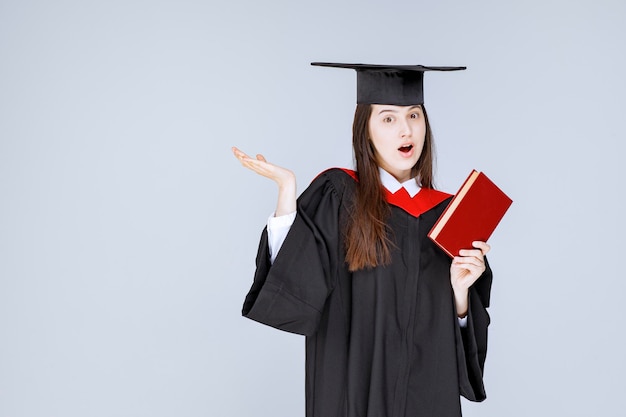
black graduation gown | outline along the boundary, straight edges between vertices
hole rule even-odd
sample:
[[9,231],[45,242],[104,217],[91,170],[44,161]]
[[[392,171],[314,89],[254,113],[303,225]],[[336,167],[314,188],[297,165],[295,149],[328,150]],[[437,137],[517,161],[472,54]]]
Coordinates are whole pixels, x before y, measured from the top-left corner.
[[394,246],[391,265],[351,273],[347,268],[342,233],[354,193],[356,180],[344,170],[332,169],[320,174],[298,199],[297,216],[274,263],[270,263],[266,229],[262,234],[256,261],[257,267],[253,284],[244,302],[243,316],[277,328],[306,336],[306,417],[457,417],[461,415],[460,394],[473,401],[482,401],[485,397],[482,375],[486,352],[489,317],[487,311],[492,277],[489,267],[471,288],[467,328],[459,327],[449,276],[451,259],[427,238],[427,234],[449,201],[449,197],[417,217],[392,204],[389,223]]

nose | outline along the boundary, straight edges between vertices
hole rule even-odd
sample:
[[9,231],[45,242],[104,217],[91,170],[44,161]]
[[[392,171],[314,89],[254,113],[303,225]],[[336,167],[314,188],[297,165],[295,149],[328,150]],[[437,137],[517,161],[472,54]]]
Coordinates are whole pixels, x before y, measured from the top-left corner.
[[412,129],[410,124],[409,121],[405,120],[403,120],[403,122],[401,126],[400,127],[400,133],[401,137],[410,137],[412,134]]

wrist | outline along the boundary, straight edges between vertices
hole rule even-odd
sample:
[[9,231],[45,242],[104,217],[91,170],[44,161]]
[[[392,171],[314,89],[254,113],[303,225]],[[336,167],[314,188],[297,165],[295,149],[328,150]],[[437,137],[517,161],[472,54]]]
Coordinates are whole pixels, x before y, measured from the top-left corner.
[[292,213],[296,211],[297,204],[296,203],[296,187],[295,176],[285,180],[278,183],[278,198],[277,207],[275,213],[276,216],[280,216]]
[[288,190],[293,189],[295,192],[296,184],[296,180],[295,175],[290,170],[289,173],[286,175],[281,176],[275,179],[276,182],[279,188],[279,190]]
[[458,288],[453,285],[452,287],[455,298],[456,299],[467,299],[469,295],[469,288],[463,288],[465,287]]
[[469,307],[469,292],[466,288],[465,290],[454,290],[454,295],[456,311],[459,318],[463,318],[467,316],[468,311]]

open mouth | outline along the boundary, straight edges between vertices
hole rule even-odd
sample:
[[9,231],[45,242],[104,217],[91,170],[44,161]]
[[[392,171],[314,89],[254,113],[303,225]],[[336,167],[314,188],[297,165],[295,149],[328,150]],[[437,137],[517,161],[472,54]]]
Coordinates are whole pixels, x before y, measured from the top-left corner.
[[413,145],[405,145],[407,146],[403,146],[399,148],[398,149],[398,150],[404,153],[407,153],[411,151],[413,147]]

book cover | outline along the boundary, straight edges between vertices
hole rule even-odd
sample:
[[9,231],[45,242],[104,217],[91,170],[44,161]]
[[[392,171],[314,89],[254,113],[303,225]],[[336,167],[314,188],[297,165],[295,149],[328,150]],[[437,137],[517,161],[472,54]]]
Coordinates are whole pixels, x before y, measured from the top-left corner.
[[460,249],[473,249],[472,241],[487,241],[512,203],[512,200],[483,173],[473,170],[430,231],[428,236],[451,257],[458,256]]

